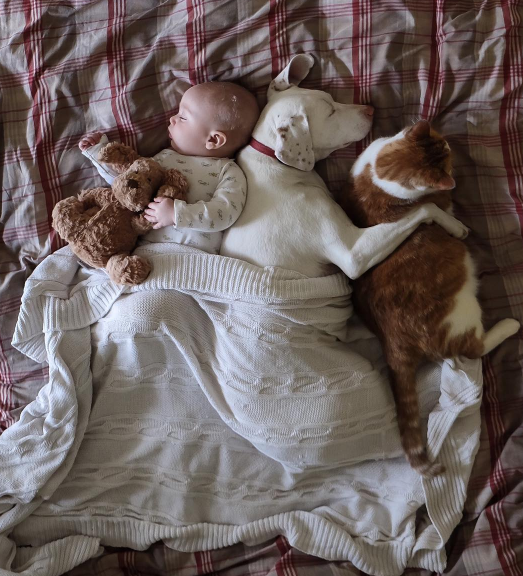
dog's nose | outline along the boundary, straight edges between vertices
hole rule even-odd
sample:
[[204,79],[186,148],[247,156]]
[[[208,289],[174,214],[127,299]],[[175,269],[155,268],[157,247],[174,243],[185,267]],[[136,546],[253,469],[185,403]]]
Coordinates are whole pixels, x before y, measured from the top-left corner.
[[374,108],[371,106],[366,106],[364,110],[364,114],[367,116],[372,117],[374,113]]
[[129,179],[127,183],[129,187],[133,189],[137,189],[139,187],[139,183],[135,180],[133,179]]

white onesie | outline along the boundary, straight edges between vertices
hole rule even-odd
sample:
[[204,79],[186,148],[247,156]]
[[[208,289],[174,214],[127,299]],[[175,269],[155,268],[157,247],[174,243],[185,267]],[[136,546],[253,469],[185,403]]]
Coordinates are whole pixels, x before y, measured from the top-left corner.
[[[171,149],[164,149],[153,157],[164,169],[177,169],[187,178],[189,185],[186,202],[179,200],[174,201],[175,225],[149,231],[142,239],[147,242],[170,242],[188,245],[212,253],[219,253],[223,232],[237,220],[245,205],[247,188],[246,179],[242,171],[232,159],[224,158],[184,156]],[[98,161],[98,152],[109,142],[105,134],[99,144],[84,150],[83,154],[91,160],[102,177],[111,185],[118,173]]]

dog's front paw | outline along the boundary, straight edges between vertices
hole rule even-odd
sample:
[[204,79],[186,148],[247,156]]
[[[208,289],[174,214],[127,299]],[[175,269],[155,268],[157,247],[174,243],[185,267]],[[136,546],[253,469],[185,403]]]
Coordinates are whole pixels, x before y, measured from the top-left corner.
[[435,223],[442,227],[452,236],[459,239],[463,239],[468,236],[469,230],[463,223],[451,215],[437,207],[435,204],[430,204],[426,206],[428,216],[425,220],[426,223]]
[[446,230],[450,234],[454,237],[460,239],[464,239],[469,235],[469,230],[467,226],[466,226],[460,221],[452,217],[452,221],[448,221],[441,224]]
[[462,223],[460,221],[462,228],[460,232],[460,236],[456,236],[457,238],[464,239],[467,237],[470,231],[470,229]]

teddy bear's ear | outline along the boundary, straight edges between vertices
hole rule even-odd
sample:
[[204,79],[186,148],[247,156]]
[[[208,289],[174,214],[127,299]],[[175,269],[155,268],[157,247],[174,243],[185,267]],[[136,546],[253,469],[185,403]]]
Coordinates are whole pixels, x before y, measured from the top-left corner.
[[111,142],[101,149],[98,156],[98,159],[103,162],[110,165],[116,172],[121,173],[125,171],[140,157],[138,153],[128,146],[118,142]]

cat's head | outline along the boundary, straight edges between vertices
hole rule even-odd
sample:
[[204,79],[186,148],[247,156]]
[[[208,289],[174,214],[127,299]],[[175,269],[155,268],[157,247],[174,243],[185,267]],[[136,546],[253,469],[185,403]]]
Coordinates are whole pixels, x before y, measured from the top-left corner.
[[363,154],[359,166],[355,166],[356,172],[361,171],[366,165],[371,164],[373,181],[391,194],[400,197],[410,199],[418,198],[428,193],[450,190],[455,187],[455,182],[451,175],[452,170],[450,148],[445,139],[431,128],[429,122],[422,120],[391,138],[381,138],[372,143]]

